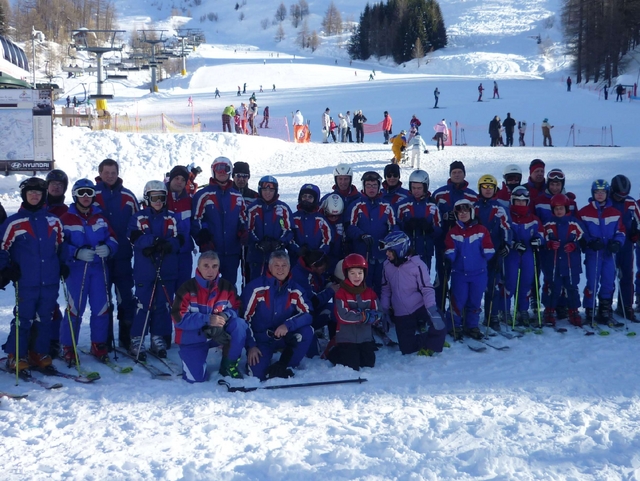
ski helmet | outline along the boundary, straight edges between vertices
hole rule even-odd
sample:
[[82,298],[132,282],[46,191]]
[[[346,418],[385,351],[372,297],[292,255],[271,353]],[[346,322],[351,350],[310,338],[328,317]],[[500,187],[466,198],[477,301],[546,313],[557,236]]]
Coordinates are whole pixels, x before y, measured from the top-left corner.
[[365,182],[370,181],[376,181],[378,184],[378,188],[382,187],[381,186],[382,177],[377,172],[373,171],[368,171],[363,174],[361,178],[362,184],[364,190],[364,186]]
[[[458,212],[459,208],[462,208],[462,206],[468,206],[470,213],[470,219],[473,220],[475,216],[474,207],[473,203],[468,199],[462,199],[457,201],[454,205],[454,212]],[[457,219],[457,215],[456,213],[456,217]]]
[[518,165],[514,164],[509,164],[504,167],[503,173],[503,178],[506,184],[508,178],[512,178],[517,176],[517,182],[520,186],[522,179],[522,170]]
[[553,196],[550,200],[550,204],[552,209],[558,206],[563,206],[567,208],[567,213],[571,203],[571,201],[568,196],[565,195],[560,193]]
[[161,181],[153,180],[146,183],[144,188],[143,195],[144,200],[149,206],[150,202],[150,198],[152,193],[158,193],[164,195],[165,199],[164,202],[166,202],[167,190],[166,185]]
[[425,194],[428,190],[430,181],[429,175],[426,171],[422,170],[416,170],[412,172],[409,178],[409,187],[412,182],[425,184],[424,185]]
[[211,166],[212,176],[215,176],[216,169],[220,169],[224,170],[227,174],[231,174],[233,170],[233,164],[229,158],[223,156],[219,156],[213,161]]
[[276,178],[272,176],[268,175],[263,177],[259,180],[258,187],[258,193],[262,198],[262,189],[270,187],[275,189],[275,194],[278,194],[278,182]]
[[352,253],[345,257],[342,263],[342,270],[343,274],[347,279],[348,270],[352,268],[363,268],[366,277],[368,268],[368,264],[365,258],[361,254]]
[[40,202],[35,206],[39,208],[46,202],[47,192],[47,185],[46,181],[40,178],[36,177],[32,177],[22,181],[19,185],[20,192],[23,202],[27,203],[26,195],[28,191],[38,191],[42,193],[42,197]]
[[397,264],[394,260],[394,264],[399,265],[405,260],[409,252],[411,242],[407,234],[401,231],[392,231],[383,240],[379,241],[379,248],[383,251],[391,250],[395,253]]
[[352,168],[348,164],[342,163],[337,165],[334,169],[333,176],[334,174],[334,179],[338,176],[348,176],[352,178],[353,177],[353,173]]
[[309,194],[313,195],[314,199],[312,203],[313,206],[317,206],[319,202],[320,194],[320,190],[316,185],[312,184],[304,184],[299,191],[298,202],[301,203],[301,198],[303,194]]
[[340,195],[333,193],[326,197],[323,203],[323,209],[326,215],[341,215],[344,211],[344,201]]
[[611,193],[620,197],[625,197],[630,194],[631,188],[631,183],[629,179],[625,175],[619,174],[612,178],[611,183]]
[[489,174],[488,174],[481,176],[478,181],[478,192],[482,191],[481,190],[481,185],[485,184],[489,184],[493,186],[494,192],[498,190],[498,184],[497,179],[493,176]]
[[594,192],[598,190],[604,190],[608,197],[610,190],[610,186],[608,182],[606,180],[602,179],[597,179],[592,183],[591,192],[594,196]]
[[562,188],[564,188],[565,182],[565,176],[562,170],[557,168],[555,169],[551,169],[547,174],[547,184],[551,182],[561,182],[562,186]]
[[47,174],[46,178],[46,182],[49,183],[53,181],[57,181],[62,183],[63,185],[64,192],[66,192],[68,185],[69,180],[67,174],[63,171],[59,169],[54,169]]
[[515,204],[514,200],[526,200],[526,205],[530,205],[530,193],[526,187],[522,186],[516,186],[511,193],[511,205]]
[[95,184],[90,180],[85,178],[77,180],[73,185],[72,190],[72,197],[74,202],[77,202],[79,197],[83,197],[86,196],[91,197],[95,197]]

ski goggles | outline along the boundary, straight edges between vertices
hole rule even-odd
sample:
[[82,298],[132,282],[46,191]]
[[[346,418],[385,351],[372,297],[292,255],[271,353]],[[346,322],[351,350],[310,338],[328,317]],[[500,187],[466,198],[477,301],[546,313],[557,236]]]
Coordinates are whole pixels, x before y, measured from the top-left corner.
[[261,190],[274,191],[276,190],[276,188],[275,184],[270,182],[267,182],[263,184],[262,183]]
[[149,197],[150,202],[160,202],[164,203],[166,200],[166,195],[164,194],[150,194]]
[[213,171],[216,172],[221,173],[225,173],[229,174],[231,172],[231,168],[229,165],[222,163],[218,163],[213,166]]
[[79,198],[80,197],[94,197],[95,195],[95,189],[88,187],[84,187],[76,190],[73,193],[74,196]]
[[468,204],[463,204],[455,206],[454,210],[457,212],[470,212],[471,210],[471,206]]
[[483,189],[494,189],[497,187],[494,184],[486,183],[482,184],[480,184],[480,188]]
[[549,172],[548,171],[547,177],[548,181],[563,181],[565,180],[565,176],[563,172],[558,170],[553,170]]

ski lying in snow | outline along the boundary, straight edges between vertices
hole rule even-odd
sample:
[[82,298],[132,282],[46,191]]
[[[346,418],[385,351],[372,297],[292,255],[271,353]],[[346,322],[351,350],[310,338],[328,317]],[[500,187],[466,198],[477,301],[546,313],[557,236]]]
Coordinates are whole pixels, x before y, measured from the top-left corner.
[[[31,382],[40,386],[47,390],[56,389],[62,388],[64,386],[60,383],[49,383],[34,377],[31,374],[29,370],[23,370],[19,372],[19,378],[27,382]],[[4,359],[0,359],[0,370],[1,370],[11,375],[15,375],[15,371],[7,369],[5,364],[6,358],[2,358]]]
[[24,399],[28,397],[28,395],[26,394],[16,394],[5,392],[0,391],[0,398],[17,399]]
[[472,339],[468,338],[465,338],[462,342],[467,345],[468,348],[475,352],[481,352],[486,351],[487,347],[483,344],[485,343]]
[[478,341],[481,342],[487,346],[496,350],[501,351],[509,350],[511,348],[507,345],[498,345],[494,344],[491,342],[489,342],[489,338],[484,338]]
[[124,367],[119,365],[115,362],[110,359],[106,362],[103,361],[96,358],[88,351],[83,349],[80,351],[95,358],[97,361],[113,370],[115,372],[121,374],[131,373],[133,371],[133,367],[129,366]]
[[61,372],[51,365],[46,368],[34,368],[35,371],[47,376],[55,376],[70,379],[76,382],[88,384],[100,379],[99,373],[95,372],[88,373],[87,375],[77,375]]
[[174,362],[167,358],[161,358],[155,353],[149,350],[150,351],[146,351],[147,355],[151,355],[152,356],[164,365],[171,371],[176,375],[182,375],[182,366],[180,366]]
[[282,389],[295,388],[319,386],[339,384],[356,383],[360,384],[368,380],[365,378],[359,378],[355,379],[313,382],[290,384],[274,385],[260,386],[254,387],[232,386],[229,382],[224,379],[219,379],[217,385],[226,386],[228,392],[250,392],[258,390],[269,390]]
[[498,334],[508,339],[514,339],[523,337],[524,335],[522,332],[509,330],[510,331],[506,331],[500,330],[502,331],[494,331]]
[[119,348],[115,348],[117,352],[133,360],[144,369],[148,371],[154,379],[164,379],[172,377],[171,373],[163,371],[155,366],[150,364],[146,361],[138,360],[128,352]]

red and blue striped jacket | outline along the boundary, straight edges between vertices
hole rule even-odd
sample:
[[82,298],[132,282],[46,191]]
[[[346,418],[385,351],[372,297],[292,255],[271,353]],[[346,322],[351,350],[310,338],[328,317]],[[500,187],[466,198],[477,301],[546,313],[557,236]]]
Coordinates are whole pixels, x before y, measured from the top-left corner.
[[94,204],[100,207],[114,233],[119,247],[114,259],[131,259],[133,254],[131,246],[127,239],[127,231],[130,219],[138,210],[138,202],[134,194],[128,189],[124,188],[122,179],[118,178],[115,184],[111,187],[104,183],[99,176],[96,179],[96,195],[94,200]]
[[[588,204],[578,211],[578,218],[582,222],[585,232],[585,239],[587,243],[596,238],[600,238],[606,246],[610,240],[618,241],[623,246],[626,236],[626,231],[622,221],[622,213],[613,207],[610,199],[607,199],[604,206],[598,205],[600,204],[590,197]],[[588,246],[585,252],[593,252]],[[606,251],[605,255],[611,256],[612,254]]]
[[[110,257],[114,256],[118,249],[118,243],[115,238],[115,234],[109,225],[107,219],[102,213],[100,208],[96,206],[91,206],[89,211],[86,216],[78,212],[76,205],[72,204],[66,213],[62,216],[61,220],[63,224],[64,238],[62,256],[62,260],[70,266],[76,263],[85,264],[85,262],[75,259],[75,255],[79,248],[87,247],[94,249],[100,244],[106,244],[110,250]],[[101,266],[102,262],[101,257],[95,256],[90,265]]]
[[480,273],[486,270],[487,263],[494,254],[494,247],[488,230],[474,219],[465,224],[459,221],[455,224],[447,234],[445,240],[445,256],[452,262],[452,272],[459,272],[469,275]]

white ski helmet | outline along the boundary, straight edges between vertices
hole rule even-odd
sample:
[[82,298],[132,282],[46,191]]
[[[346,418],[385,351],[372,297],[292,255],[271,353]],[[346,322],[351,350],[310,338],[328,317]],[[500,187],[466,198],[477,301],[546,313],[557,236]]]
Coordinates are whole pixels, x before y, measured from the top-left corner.
[[412,182],[424,184],[424,188],[425,192],[428,191],[429,187],[430,180],[429,175],[426,171],[422,170],[415,170],[410,174],[409,181],[409,188]]
[[145,185],[143,193],[143,197],[145,202],[149,205],[150,199],[150,193],[160,193],[164,194],[166,199],[167,192],[167,188],[163,181],[153,180],[152,181],[148,181]]
[[341,163],[336,166],[333,173],[334,177],[339,176],[348,176],[352,178],[353,176],[353,172],[351,166],[347,164]]
[[220,156],[215,159],[214,160],[211,165],[212,176],[215,176],[215,170],[218,165],[224,165],[226,166],[225,170],[230,176],[233,170],[233,164],[229,158],[222,156]]
[[504,167],[503,174],[503,178],[507,176],[508,175],[520,175],[522,178],[522,171],[520,167],[518,165],[514,164],[509,164]]
[[344,211],[344,203],[343,199],[339,195],[334,193],[330,195],[324,200],[323,205],[323,209],[326,215],[341,215]]

